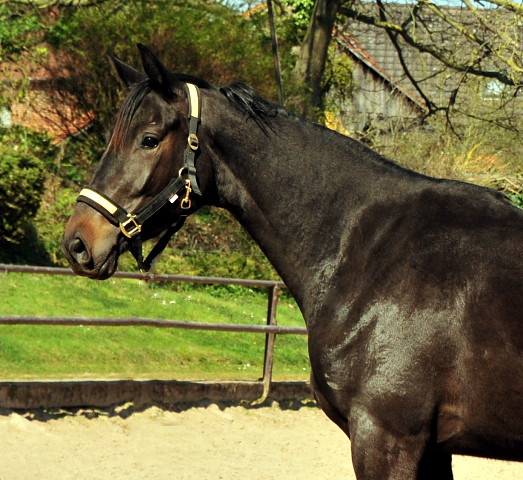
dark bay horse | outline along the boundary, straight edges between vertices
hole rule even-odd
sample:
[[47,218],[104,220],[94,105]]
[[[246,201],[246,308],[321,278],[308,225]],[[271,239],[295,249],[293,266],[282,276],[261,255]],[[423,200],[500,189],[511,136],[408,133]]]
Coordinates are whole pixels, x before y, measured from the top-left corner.
[[523,214],[495,191],[459,182],[430,178],[399,167],[354,140],[294,115],[258,96],[250,87],[239,83],[219,89],[198,78],[169,72],[149,50],[139,45],[146,76],[112,57],[112,63],[130,91],[119,111],[111,139],[88,188],[84,189],[64,234],[62,248],[76,274],[104,280],[114,273],[119,255],[135,246],[167,229],[170,235],[186,216],[206,204],[228,209],[261,247],[294,296],[307,322],[312,386],[321,409],[350,437],[355,472],[359,480],[452,480],[451,454],[460,454],[523,461]]

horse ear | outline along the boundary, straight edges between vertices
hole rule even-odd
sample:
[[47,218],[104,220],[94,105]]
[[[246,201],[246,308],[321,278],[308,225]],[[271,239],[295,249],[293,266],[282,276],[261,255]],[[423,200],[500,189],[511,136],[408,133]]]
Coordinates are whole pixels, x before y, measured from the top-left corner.
[[139,72],[130,66],[124,63],[119,60],[113,55],[108,51],[105,52],[121,80],[128,87],[129,87],[143,79],[147,77]]
[[176,83],[169,71],[156,57],[147,47],[139,43],[137,45],[141,54],[144,71],[155,86],[155,89],[166,96],[174,96],[174,87],[177,87],[172,82]]

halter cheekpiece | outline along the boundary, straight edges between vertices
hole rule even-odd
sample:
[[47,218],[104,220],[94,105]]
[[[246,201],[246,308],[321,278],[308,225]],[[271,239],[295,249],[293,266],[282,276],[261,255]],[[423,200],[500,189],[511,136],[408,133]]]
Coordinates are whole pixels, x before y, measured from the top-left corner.
[[199,140],[197,135],[201,117],[201,105],[199,89],[196,85],[186,82],[185,87],[189,101],[189,125],[188,144],[184,153],[184,164],[180,170],[177,178],[171,180],[168,185],[151,200],[140,208],[134,213],[130,213],[103,193],[91,187],[83,188],[76,201],[86,203],[103,215],[113,224],[120,227],[121,232],[130,240],[130,250],[137,262],[142,273],[150,271],[154,263],[166,246],[171,236],[182,227],[188,215],[181,215],[177,223],[170,226],[154,247],[147,258],[143,261],[142,246],[140,235],[144,222],[154,215],[159,209],[168,203],[174,204],[179,199],[181,210],[187,210],[191,208],[191,193],[202,195],[197,182],[195,162],[200,149]]

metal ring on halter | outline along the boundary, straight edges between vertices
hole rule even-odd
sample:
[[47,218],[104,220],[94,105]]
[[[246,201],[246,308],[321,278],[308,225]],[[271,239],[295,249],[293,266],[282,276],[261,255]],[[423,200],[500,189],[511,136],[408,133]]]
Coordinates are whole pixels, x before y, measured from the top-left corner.
[[191,149],[195,151],[198,150],[199,146],[199,140],[195,133],[191,133],[188,137],[188,144]]

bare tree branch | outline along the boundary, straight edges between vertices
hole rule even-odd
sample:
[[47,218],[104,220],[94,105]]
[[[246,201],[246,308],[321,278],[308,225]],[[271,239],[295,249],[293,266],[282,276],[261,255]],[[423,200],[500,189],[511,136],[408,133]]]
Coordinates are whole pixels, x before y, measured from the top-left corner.
[[523,15],[523,6],[507,0],[485,0],[489,3],[491,3],[510,11],[520,15]]
[[[425,95],[424,91],[420,88],[419,84],[413,77],[406,63],[403,55],[403,51],[397,40],[397,34],[387,29],[386,31],[398,55],[398,57],[406,76],[411,82],[422,99],[425,103],[429,111],[429,113],[433,113],[436,109],[436,107],[432,101]],[[386,15],[381,0],[378,0],[378,5],[380,5],[380,14],[382,21],[386,21]]]
[[[480,46],[485,51],[480,55],[476,56],[475,61],[471,61],[464,63],[458,61],[454,51],[449,55],[445,54],[442,48],[436,45],[419,41],[411,35],[408,29],[389,20],[384,20],[363,13],[352,8],[342,7],[339,12],[348,17],[369,25],[383,29],[388,32],[401,36],[405,42],[417,50],[424,53],[428,53],[448,67],[459,72],[465,72],[480,77],[495,79],[504,84],[510,86],[520,86],[523,82],[523,78],[519,75],[512,75],[511,72],[523,73],[523,69],[518,66],[513,58],[508,58],[503,56],[488,42],[470,33],[462,26],[453,21],[449,22],[448,16],[441,14],[440,18],[453,27],[467,38]],[[477,68],[478,61],[486,56],[488,54],[495,53],[497,57],[505,63],[511,69],[506,71]],[[435,14],[440,9],[427,0],[421,0],[420,3],[427,4]]]

